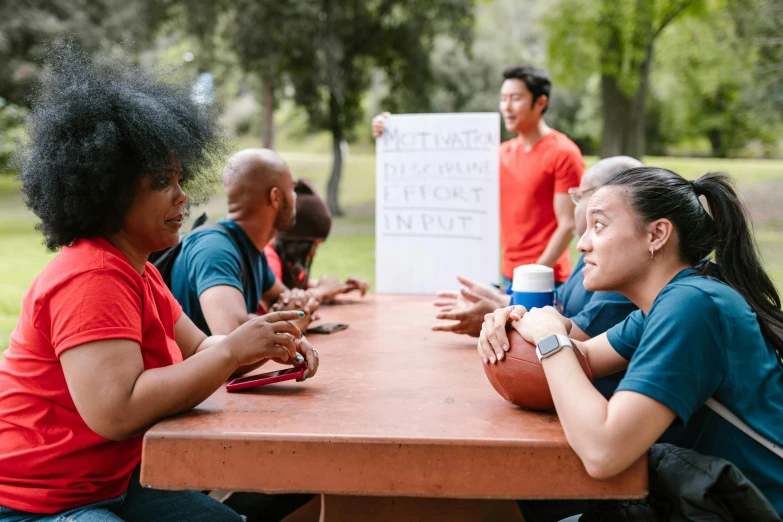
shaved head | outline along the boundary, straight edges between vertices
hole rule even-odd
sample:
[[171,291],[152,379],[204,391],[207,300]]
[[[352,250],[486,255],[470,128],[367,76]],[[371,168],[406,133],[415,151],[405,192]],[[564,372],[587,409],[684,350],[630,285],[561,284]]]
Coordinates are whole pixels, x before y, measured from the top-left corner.
[[581,237],[586,230],[587,225],[586,218],[586,214],[587,202],[593,191],[605,183],[615,175],[630,169],[644,166],[641,162],[631,157],[625,156],[616,156],[600,160],[585,171],[580,182],[579,190],[581,194],[581,198],[575,207],[575,230],[577,237]]
[[265,206],[280,205],[273,226],[280,231],[289,228],[294,225],[295,211],[295,201],[294,186],[289,167],[278,153],[268,149],[244,149],[230,157],[223,172],[223,186],[227,199],[229,214],[240,220],[252,219]]
[[629,156],[616,156],[599,160],[599,161],[586,170],[583,176],[583,184],[585,187],[600,186],[607,182],[610,178],[619,173],[634,168],[642,167],[643,163]]

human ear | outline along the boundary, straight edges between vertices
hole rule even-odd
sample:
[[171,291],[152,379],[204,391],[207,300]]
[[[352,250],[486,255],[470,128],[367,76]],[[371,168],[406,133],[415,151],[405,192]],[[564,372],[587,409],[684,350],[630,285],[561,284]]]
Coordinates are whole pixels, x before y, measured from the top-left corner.
[[282,197],[281,191],[276,187],[270,188],[269,197],[269,204],[276,210],[280,205],[281,195]]
[[544,95],[540,95],[536,100],[534,105],[534,109],[540,109],[542,113],[543,111],[548,105],[548,96]]
[[667,219],[659,219],[648,224],[647,228],[649,245],[649,249],[656,251],[664,247],[670,239],[674,230],[673,224]]

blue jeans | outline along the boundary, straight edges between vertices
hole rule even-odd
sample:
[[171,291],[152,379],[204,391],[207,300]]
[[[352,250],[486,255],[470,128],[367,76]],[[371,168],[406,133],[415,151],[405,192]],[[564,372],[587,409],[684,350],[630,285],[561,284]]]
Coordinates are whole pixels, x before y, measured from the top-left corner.
[[228,507],[200,492],[188,491],[166,491],[143,488],[139,482],[139,468],[133,472],[127,491],[123,495],[104,501],[75,508],[54,514],[39,514],[19,511],[0,506],[0,522],[145,522],[149,521],[164,522],[242,522],[243,518]]

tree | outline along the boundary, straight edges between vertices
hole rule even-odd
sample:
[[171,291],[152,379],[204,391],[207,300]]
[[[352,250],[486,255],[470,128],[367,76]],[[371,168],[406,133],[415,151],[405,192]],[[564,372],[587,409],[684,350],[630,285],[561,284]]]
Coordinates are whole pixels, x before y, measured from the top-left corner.
[[449,33],[464,41],[471,39],[473,0],[410,0],[406,2],[346,0],[320,0],[316,17],[308,24],[304,24],[298,35],[303,43],[299,52],[290,53],[288,73],[295,87],[295,101],[307,110],[311,126],[316,129],[327,129],[332,135],[333,163],[327,189],[327,203],[333,215],[341,215],[338,196],[342,170],[342,142],[347,139],[358,121],[363,117],[362,98],[369,85],[373,68],[377,67],[385,73],[390,89],[390,95],[385,105],[392,110],[400,106],[414,112],[426,108],[434,81],[430,56],[435,36],[441,33]]
[[549,53],[550,65],[558,78],[572,85],[584,82],[589,74],[597,71],[600,75],[601,99],[603,124],[600,153],[604,157],[623,154],[639,158],[643,156],[645,148],[645,109],[655,42],[667,26],[686,12],[700,8],[703,3],[698,0],[560,0],[547,19],[550,30]]
[[27,96],[41,71],[41,61],[48,43],[69,37],[86,50],[94,50],[102,46],[107,48],[124,40],[129,42],[148,41],[157,26],[160,12],[155,3],[144,4],[119,0],[87,0],[80,2],[65,0],[30,0],[23,2],[2,0],[0,23],[0,97],[14,104],[23,106],[27,104]]
[[239,58],[244,70],[260,76],[262,85],[263,112],[264,116],[262,140],[265,148],[274,148],[274,112],[276,104],[275,93],[277,86],[283,78],[290,60],[295,58],[292,53],[301,52],[302,45],[297,40],[302,27],[311,23],[318,15],[317,3],[305,0],[290,0],[283,2],[276,0],[235,0],[233,7],[232,20],[224,34]]
[[490,2],[481,2],[476,6],[474,36],[469,47],[465,41],[448,34],[440,34],[435,38],[431,59],[436,84],[428,109],[437,112],[494,111],[498,109],[500,86],[502,82],[502,71],[508,66],[519,63],[540,63],[544,61],[546,37],[540,23],[540,13],[546,9],[545,5],[534,0],[497,0]]
[[334,215],[342,215],[338,200],[342,168],[342,143],[350,137],[355,126],[363,116],[362,100],[369,86],[372,72],[378,68],[386,74],[391,93],[387,105],[391,109],[402,106],[414,111],[426,107],[434,78],[429,58],[435,35],[446,32],[466,41],[471,36],[473,0],[371,0],[290,0],[283,2],[264,0],[239,0],[211,3],[201,10],[199,0],[167,0],[166,11],[170,18],[176,13],[184,15],[191,33],[207,40],[216,26],[215,21],[225,12],[231,21],[223,35],[232,41],[232,49],[240,56],[243,67],[264,77],[266,116],[265,130],[271,128],[274,86],[285,80],[294,85],[294,101],[306,110],[310,127],[314,130],[328,130],[332,135],[333,163],[327,189],[327,204]]
[[667,100],[663,109],[665,124],[669,127],[668,134],[678,134],[684,137],[706,137],[710,143],[713,157],[724,157],[744,147],[748,140],[763,137],[764,122],[768,119],[765,113],[770,106],[763,99],[763,91],[755,88],[753,71],[756,63],[757,45],[750,39],[740,38],[736,30],[736,24],[727,10],[716,10],[698,18],[692,17],[679,23],[677,29],[659,42],[654,78],[658,97]]

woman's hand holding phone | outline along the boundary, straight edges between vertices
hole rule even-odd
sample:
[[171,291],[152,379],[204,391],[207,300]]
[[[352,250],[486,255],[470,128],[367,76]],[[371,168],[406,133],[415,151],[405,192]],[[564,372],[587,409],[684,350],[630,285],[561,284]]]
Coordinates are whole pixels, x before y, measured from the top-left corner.
[[285,364],[293,364],[298,356],[304,363],[304,356],[296,354],[301,346],[302,333],[293,321],[302,318],[305,313],[298,311],[278,311],[254,318],[246,322],[225,338],[221,343],[226,346],[231,356],[236,362],[238,367],[250,365],[266,359],[274,359]]
[[319,357],[318,353],[311,345],[303,334],[301,338],[296,340],[295,343],[297,346],[297,351],[304,359],[303,361],[294,363],[295,367],[305,366],[305,370],[303,376],[296,381],[300,382],[303,381],[314,376],[318,369],[319,365]]
[[302,377],[296,380],[299,382],[303,381],[315,375],[317,371],[319,363],[319,359],[317,351],[312,347],[303,334],[300,338],[295,340],[296,350],[300,357],[302,357],[301,361],[290,359],[286,361],[276,358],[272,360],[281,364],[293,364],[294,367],[304,367],[305,370]]

